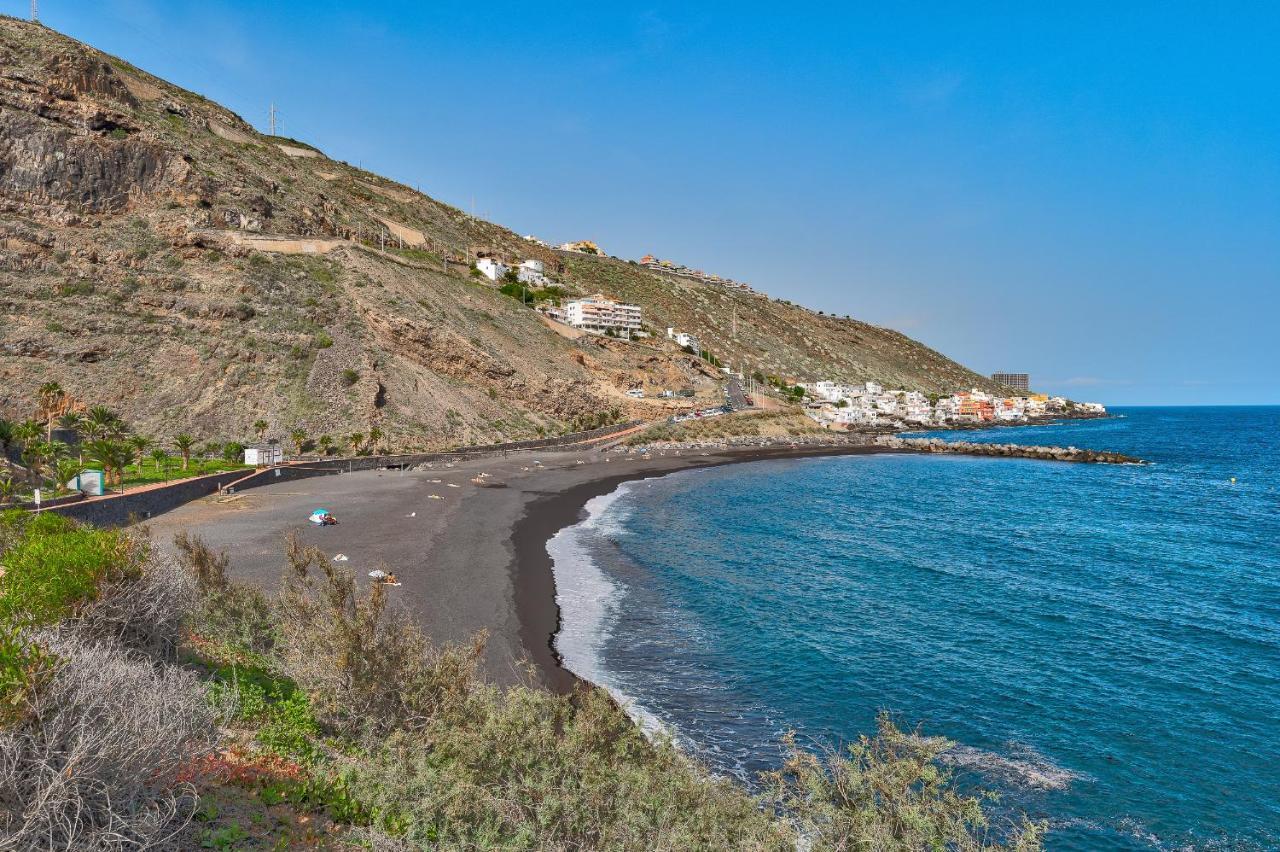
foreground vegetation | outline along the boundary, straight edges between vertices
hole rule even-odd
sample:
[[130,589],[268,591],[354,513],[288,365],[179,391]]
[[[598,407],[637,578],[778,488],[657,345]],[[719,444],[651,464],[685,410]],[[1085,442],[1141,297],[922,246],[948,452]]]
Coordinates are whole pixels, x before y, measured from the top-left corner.
[[195,540],[179,537],[180,562],[166,559],[139,534],[91,530],[57,517],[10,512],[0,522],[0,848],[205,848],[542,849],[1037,849],[1039,828],[1027,825],[990,827],[979,800],[958,792],[935,760],[949,743],[901,731],[885,718],[876,737],[862,738],[842,754],[812,755],[789,743],[786,764],[762,779],[758,794],[713,776],[665,741],[650,742],[602,690],[589,687],[558,697],[532,685],[499,690],[478,673],[485,640],[438,648],[386,598],[384,585],[360,591],[351,572],[315,549],[288,542],[280,592],[272,597],[229,581],[227,559]]

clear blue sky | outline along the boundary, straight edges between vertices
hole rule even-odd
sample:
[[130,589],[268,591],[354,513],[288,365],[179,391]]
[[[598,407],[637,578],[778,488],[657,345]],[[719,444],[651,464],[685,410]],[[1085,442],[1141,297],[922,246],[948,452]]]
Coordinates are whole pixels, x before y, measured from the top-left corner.
[[[610,253],[633,258],[649,252],[751,282],[771,294],[898,328],[980,371],[1028,370],[1039,388],[1109,403],[1280,403],[1280,12],[1274,4],[1088,3],[858,4],[649,3],[191,2],[172,0],[41,0],[46,23],[220,101],[263,128],[272,99],[283,115],[283,132],[391,177],[525,233],[555,240],[593,238]],[[29,0],[3,0],[0,9],[25,15]]]

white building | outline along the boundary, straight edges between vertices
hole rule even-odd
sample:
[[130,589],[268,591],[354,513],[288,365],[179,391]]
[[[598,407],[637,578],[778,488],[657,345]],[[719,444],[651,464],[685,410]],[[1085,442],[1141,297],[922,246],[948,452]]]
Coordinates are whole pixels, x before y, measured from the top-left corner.
[[994,412],[996,420],[1002,422],[1021,422],[1026,420],[1025,398],[1001,398],[994,401]]
[[486,277],[493,281],[497,281],[508,273],[508,267],[501,263],[490,258],[481,258],[476,263],[476,268]]
[[273,443],[249,445],[244,451],[244,464],[254,466],[268,466],[283,463],[283,446]]
[[905,394],[901,401],[903,419],[908,422],[921,423],[928,423],[932,416],[932,409],[928,399],[923,393],[912,391]]
[[517,281],[535,287],[547,287],[551,282],[545,275],[544,265],[541,261],[530,259],[521,263],[517,270]]
[[642,310],[640,306],[617,302],[601,294],[597,294],[587,297],[570,301],[564,305],[565,322],[573,326],[597,333],[605,333],[609,331],[628,337],[642,328]]
[[683,348],[687,347],[691,349],[696,353],[701,351],[699,340],[693,335],[683,332],[677,332],[674,327],[667,327],[667,334],[668,338],[676,342],[677,345]]

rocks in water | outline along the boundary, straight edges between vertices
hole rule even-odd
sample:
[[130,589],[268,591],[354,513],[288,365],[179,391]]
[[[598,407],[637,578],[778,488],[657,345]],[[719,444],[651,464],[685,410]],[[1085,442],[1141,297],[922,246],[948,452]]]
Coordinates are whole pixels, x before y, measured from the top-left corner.
[[1030,446],[1007,443],[981,443],[965,441],[947,441],[937,438],[902,438],[895,436],[878,436],[875,441],[876,445],[891,449],[928,453],[946,453],[981,456],[1031,458],[1044,460],[1086,463],[1129,464],[1146,464],[1144,460],[1119,453],[1069,447],[1045,446]]

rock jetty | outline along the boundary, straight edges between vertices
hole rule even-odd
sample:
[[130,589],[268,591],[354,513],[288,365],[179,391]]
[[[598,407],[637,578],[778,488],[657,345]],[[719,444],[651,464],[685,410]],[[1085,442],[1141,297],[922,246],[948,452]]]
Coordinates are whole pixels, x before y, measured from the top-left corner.
[[946,441],[936,438],[904,438],[883,435],[875,437],[874,444],[889,449],[923,453],[946,453],[979,456],[1031,458],[1041,460],[1086,463],[1121,464],[1146,464],[1144,460],[1119,453],[1069,447],[1045,446],[1030,446],[1007,443],[994,444],[963,441]]

